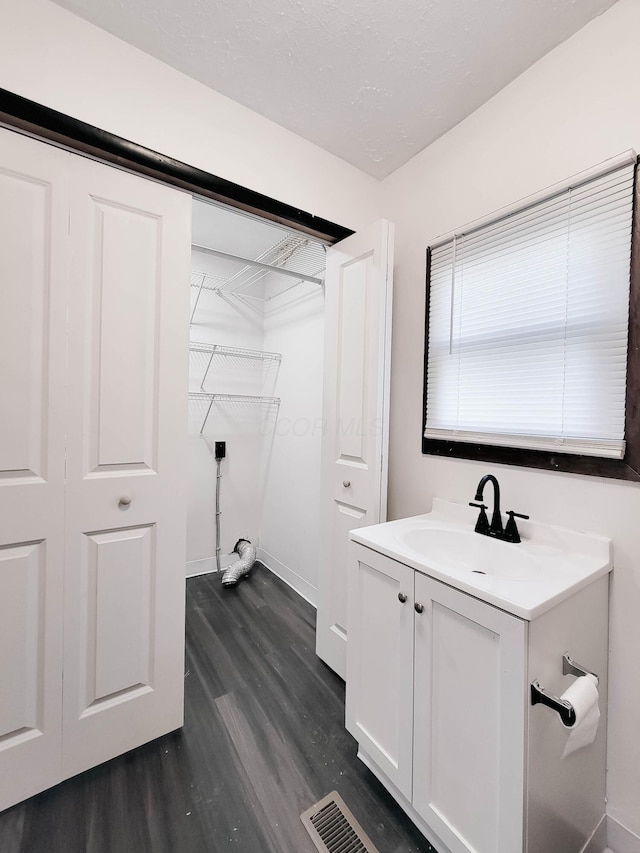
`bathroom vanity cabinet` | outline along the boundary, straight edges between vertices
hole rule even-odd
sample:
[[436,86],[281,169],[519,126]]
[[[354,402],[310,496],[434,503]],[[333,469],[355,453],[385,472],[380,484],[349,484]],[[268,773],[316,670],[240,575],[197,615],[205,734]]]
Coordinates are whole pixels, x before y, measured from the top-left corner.
[[[359,542],[351,542],[348,584],[347,727],[358,743],[359,755],[441,853],[548,853],[552,850],[575,853],[581,852],[604,815],[608,574],[602,574],[531,619],[516,615],[416,569],[405,561],[377,552],[375,538],[365,546],[369,531],[400,524],[395,522],[358,531]],[[551,694],[561,695],[575,678],[562,675],[562,656],[566,652],[599,675],[601,718],[595,743],[562,759],[569,732],[551,708],[530,704],[530,682],[537,678]]]

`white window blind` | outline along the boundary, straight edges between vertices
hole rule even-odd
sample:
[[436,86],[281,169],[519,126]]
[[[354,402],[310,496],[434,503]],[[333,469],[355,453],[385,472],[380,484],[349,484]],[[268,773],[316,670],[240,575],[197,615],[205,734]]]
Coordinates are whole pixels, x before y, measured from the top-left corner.
[[510,215],[444,242],[431,250],[425,437],[621,458],[624,454],[624,434],[631,236],[634,167],[633,163],[571,188]]

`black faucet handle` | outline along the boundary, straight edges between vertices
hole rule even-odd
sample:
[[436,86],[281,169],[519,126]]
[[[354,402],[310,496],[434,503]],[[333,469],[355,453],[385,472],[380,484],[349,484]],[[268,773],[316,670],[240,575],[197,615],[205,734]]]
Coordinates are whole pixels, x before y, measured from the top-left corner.
[[485,534],[489,533],[490,525],[486,512],[487,506],[482,503],[470,502],[469,505],[481,509],[475,526],[475,532]]
[[522,519],[529,519],[528,515],[517,513],[512,510],[507,511],[508,519],[504,534],[505,541],[516,543],[522,542],[520,536],[515,520],[516,517]]

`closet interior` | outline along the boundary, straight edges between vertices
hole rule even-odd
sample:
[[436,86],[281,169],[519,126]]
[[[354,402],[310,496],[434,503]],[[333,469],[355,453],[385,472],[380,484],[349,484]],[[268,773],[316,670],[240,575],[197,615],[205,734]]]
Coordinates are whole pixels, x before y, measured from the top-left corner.
[[[231,553],[238,539],[247,538],[257,546],[259,560],[314,603],[317,597],[320,526],[320,470],[324,337],[324,292],[325,246],[319,241],[271,222],[208,201],[193,199],[189,382],[189,459],[187,576],[216,570],[216,547],[220,547],[220,563],[222,570],[238,557]],[[220,466],[220,542],[216,543],[216,442],[225,441],[225,454]]]

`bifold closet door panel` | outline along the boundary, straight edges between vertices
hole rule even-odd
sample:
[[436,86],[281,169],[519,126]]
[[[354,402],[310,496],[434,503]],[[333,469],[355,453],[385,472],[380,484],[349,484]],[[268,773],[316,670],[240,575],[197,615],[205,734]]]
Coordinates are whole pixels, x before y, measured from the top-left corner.
[[62,619],[64,496],[64,428],[67,217],[68,193],[67,154],[10,131],[0,130],[0,688],[0,809],[4,809],[59,781],[61,765]]
[[186,542],[186,436],[188,376],[188,323],[191,227],[191,196],[91,161],[74,157],[72,170],[69,335],[69,405],[65,590],[64,775],[70,776],[183,725],[184,585]]
[[325,287],[325,334],[322,459],[321,466],[322,548],[320,561],[316,644],[317,654],[342,678],[346,678],[347,614],[347,555],[349,530],[383,522],[386,518],[391,316],[394,226],[384,219],[328,248]]

